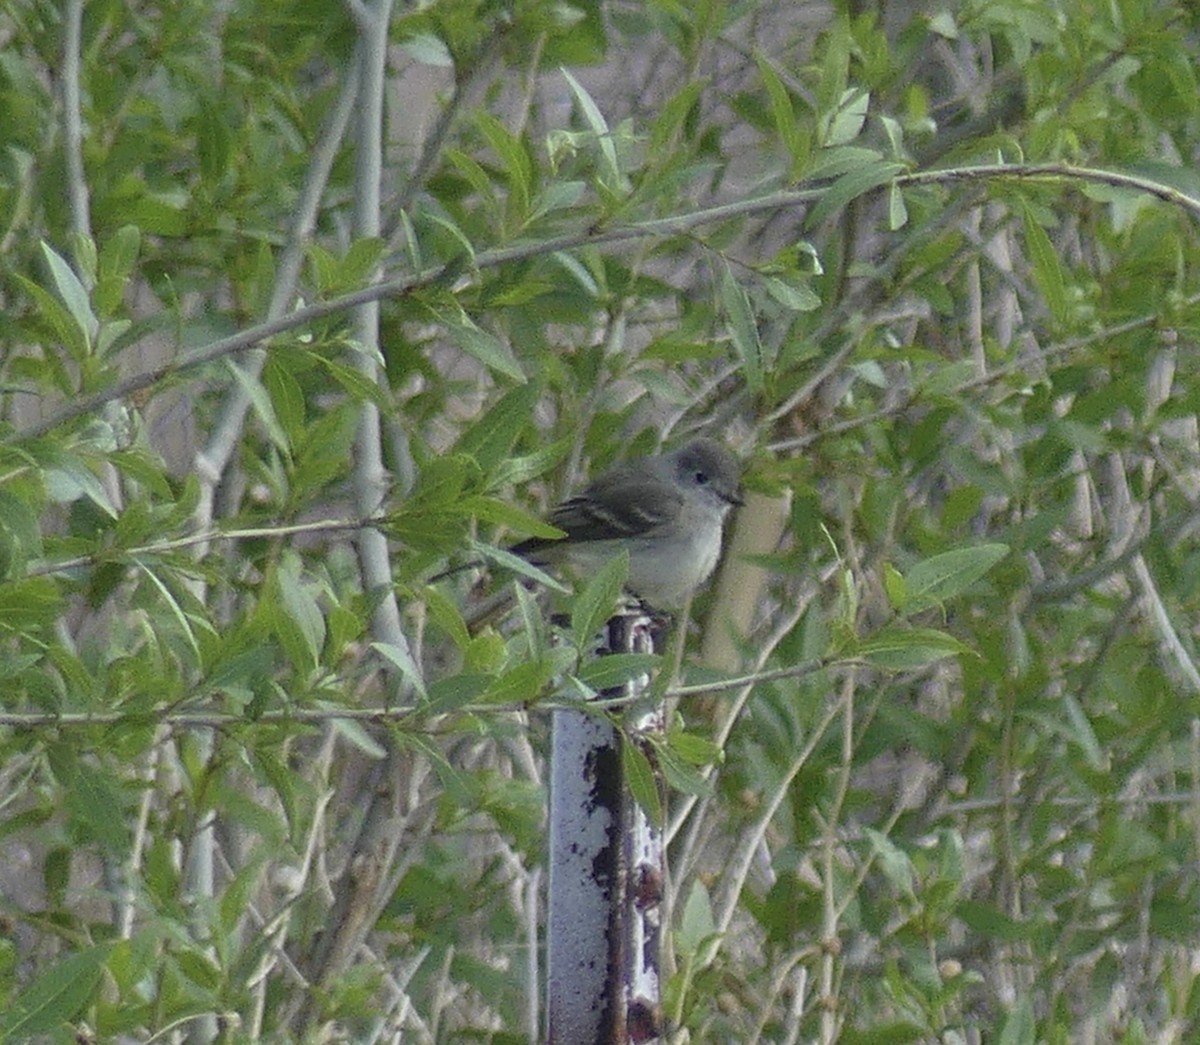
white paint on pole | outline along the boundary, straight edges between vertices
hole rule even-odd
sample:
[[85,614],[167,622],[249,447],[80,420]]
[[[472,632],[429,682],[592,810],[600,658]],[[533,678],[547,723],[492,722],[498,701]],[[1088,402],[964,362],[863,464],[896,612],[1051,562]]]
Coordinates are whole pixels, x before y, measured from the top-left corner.
[[[622,903],[625,944],[625,1020],[627,1039],[630,1043],[643,1043],[656,1039],[662,1031],[660,970],[663,897],[666,864],[662,829],[647,817],[645,809],[628,799],[624,834],[626,895]],[[630,736],[637,738],[647,734],[662,734],[665,728],[664,709],[660,702],[630,722]],[[652,765],[656,764],[655,752],[646,744],[646,753]],[[640,682],[643,691],[650,685],[647,678]]]

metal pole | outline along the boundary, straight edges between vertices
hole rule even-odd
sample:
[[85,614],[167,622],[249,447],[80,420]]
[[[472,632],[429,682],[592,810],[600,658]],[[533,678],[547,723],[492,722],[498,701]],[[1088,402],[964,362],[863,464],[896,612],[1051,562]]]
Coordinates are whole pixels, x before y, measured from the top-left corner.
[[[547,934],[547,1045],[620,1045],[653,1041],[661,1032],[661,996],[659,975],[661,892],[666,870],[661,831],[630,798],[622,773],[621,734],[604,716],[586,711],[555,711],[552,728],[548,929]],[[607,652],[655,652],[655,629],[648,614],[639,612],[617,615],[609,621]],[[631,736],[663,727],[663,709],[656,706],[626,724]],[[646,675],[603,695],[639,697],[647,691],[650,679]]]

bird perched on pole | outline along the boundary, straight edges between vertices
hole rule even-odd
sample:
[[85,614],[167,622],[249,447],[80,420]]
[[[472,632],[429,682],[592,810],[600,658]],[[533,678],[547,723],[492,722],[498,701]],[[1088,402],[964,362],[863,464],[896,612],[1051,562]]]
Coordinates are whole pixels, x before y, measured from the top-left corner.
[[594,572],[622,550],[629,555],[628,589],[647,605],[664,610],[678,607],[710,576],[720,558],[723,524],[732,507],[743,504],[740,488],[741,467],[733,454],[714,439],[700,436],[675,451],[628,460],[614,466],[554,509],[548,521],[566,534],[561,538],[530,538],[508,549],[535,565],[553,566],[564,563],[583,575]]

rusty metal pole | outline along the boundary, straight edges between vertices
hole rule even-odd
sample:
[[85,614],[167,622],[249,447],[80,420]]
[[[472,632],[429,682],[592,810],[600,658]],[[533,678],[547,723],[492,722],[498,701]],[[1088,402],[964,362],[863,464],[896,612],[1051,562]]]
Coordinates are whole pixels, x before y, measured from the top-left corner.
[[[666,871],[662,833],[630,796],[622,772],[622,734],[603,716],[582,711],[556,710],[552,726],[548,927],[547,932],[547,1045],[618,1045],[651,1042],[661,1034],[660,936],[661,892]],[[617,615],[608,621],[607,652],[656,653],[656,630],[650,617],[641,611]],[[631,737],[664,727],[662,707],[642,711],[626,725]],[[647,692],[650,678],[642,676],[603,696],[639,697]]]

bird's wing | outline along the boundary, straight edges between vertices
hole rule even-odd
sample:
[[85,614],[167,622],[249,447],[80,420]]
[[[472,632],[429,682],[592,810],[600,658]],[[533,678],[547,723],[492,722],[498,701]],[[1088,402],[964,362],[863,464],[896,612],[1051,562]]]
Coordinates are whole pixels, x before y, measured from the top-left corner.
[[[679,513],[682,495],[659,479],[640,475],[619,467],[600,478],[581,493],[564,501],[554,509],[549,519],[551,524],[565,531],[567,542],[582,542],[644,536]],[[518,545],[512,550],[524,555],[554,545],[557,541],[533,538]]]
[[672,490],[664,490],[662,482],[633,483],[623,484],[620,500],[595,496],[594,492],[571,498],[561,504],[551,515],[551,523],[566,532],[571,541],[583,541],[637,537],[649,533],[677,514],[680,496]]

